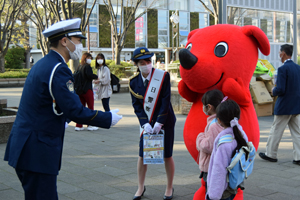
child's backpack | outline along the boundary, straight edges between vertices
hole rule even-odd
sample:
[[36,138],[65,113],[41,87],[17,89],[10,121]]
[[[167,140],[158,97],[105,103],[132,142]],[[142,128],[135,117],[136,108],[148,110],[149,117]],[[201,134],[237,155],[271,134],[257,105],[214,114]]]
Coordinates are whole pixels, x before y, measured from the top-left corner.
[[[227,181],[230,187],[230,188],[235,189],[252,173],[256,151],[254,146],[253,146],[252,142],[248,142],[246,146],[242,146],[239,151],[235,154],[227,168],[228,173],[227,176]],[[232,142],[234,138],[230,134],[226,134],[220,138],[218,142],[218,146],[223,143],[230,142]],[[246,156],[245,152],[249,152],[248,157],[246,160]]]
[[83,71],[81,68],[79,68],[74,72],[73,76],[74,80],[74,89],[76,93],[76,94],[80,95],[84,93],[84,89],[86,82],[84,78]]

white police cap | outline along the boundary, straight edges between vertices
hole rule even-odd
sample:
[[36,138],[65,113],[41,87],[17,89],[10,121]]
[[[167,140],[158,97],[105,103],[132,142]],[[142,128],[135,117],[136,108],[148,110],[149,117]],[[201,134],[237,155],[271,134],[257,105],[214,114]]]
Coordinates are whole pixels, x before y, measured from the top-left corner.
[[82,33],[80,29],[81,20],[80,18],[77,18],[73,19],[60,21],[54,24],[47,29],[43,31],[43,35],[48,38],[50,42],[62,39],[64,37],[68,37],[66,36],[73,37],[77,37],[81,38],[86,39],[86,37],[82,35]]

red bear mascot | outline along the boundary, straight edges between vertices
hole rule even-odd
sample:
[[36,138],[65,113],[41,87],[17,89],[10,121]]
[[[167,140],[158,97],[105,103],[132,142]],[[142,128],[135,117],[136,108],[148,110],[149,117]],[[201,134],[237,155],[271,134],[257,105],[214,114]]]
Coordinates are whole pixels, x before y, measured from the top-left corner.
[[[242,27],[234,25],[224,24],[221,24],[194,30],[189,33],[186,48],[179,51],[181,81],[179,82],[178,89],[181,96],[193,104],[187,117],[184,129],[184,140],[188,150],[197,163],[198,152],[196,148],[196,138],[199,133],[204,131],[207,121],[207,117],[202,110],[203,105],[201,99],[204,93],[213,89],[218,89],[222,91],[225,96],[237,102],[241,110],[241,115],[239,121],[248,137],[253,143],[257,150],[260,136],[258,121],[249,90],[249,84],[257,63],[258,57],[258,49],[265,55],[270,54],[270,45],[267,37],[262,30],[254,26],[246,26]],[[202,181],[202,187],[194,194],[194,199],[201,200],[205,199],[205,188]],[[243,194],[240,189],[234,199],[243,199]]]

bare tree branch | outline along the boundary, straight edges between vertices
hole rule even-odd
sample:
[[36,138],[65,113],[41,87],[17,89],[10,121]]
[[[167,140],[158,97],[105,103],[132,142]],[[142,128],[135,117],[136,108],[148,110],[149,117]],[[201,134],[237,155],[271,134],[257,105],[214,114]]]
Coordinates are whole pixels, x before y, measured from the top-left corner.
[[210,11],[210,14],[214,15],[214,12],[209,9],[202,0],[198,0],[200,1],[200,4],[201,2],[203,6],[209,13]]

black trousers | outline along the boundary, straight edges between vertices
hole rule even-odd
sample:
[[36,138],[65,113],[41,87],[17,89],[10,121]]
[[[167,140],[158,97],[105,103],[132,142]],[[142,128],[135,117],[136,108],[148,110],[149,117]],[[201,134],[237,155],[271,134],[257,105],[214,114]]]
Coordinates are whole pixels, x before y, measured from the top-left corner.
[[103,98],[102,100],[102,104],[105,111],[110,111],[109,102],[110,97],[106,98]]
[[17,169],[16,168],[16,172],[20,181],[21,181],[25,194],[25,200],[58,200],[57,189],[56,183],[57,181],[57,175],[46,174],[33,172],[25,170]]

